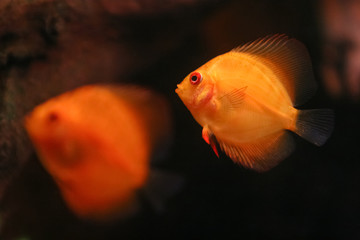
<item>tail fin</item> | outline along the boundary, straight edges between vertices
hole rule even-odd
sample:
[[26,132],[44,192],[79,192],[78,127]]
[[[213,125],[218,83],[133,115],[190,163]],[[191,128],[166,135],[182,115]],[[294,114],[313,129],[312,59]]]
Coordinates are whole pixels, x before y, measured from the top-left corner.
[[312,110],[299,110],[298,119],[297,117],[296,124],[295,133],[296,133],[308,141],[318,146],[322,146],[327,140],[330,136],[333,130],[334,122],[334,114],[333,110],[329,109],[314,109]]

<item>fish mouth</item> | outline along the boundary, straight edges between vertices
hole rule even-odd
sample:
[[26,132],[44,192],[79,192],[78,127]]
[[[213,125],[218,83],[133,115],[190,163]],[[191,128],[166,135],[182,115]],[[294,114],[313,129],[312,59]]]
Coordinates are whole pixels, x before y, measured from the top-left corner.
[[176,87],[175,91],[178,95],[182,92],[182,88],[181,88],[180,84],[177,84],[177,89]]

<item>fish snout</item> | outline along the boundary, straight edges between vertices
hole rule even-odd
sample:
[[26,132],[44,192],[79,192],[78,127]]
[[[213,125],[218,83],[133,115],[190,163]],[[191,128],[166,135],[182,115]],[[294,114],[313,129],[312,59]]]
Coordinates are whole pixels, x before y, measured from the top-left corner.
[[176,87],[175,91],[178,95],[181,94],[182,90],[181,84],[177,84],[177,89]]

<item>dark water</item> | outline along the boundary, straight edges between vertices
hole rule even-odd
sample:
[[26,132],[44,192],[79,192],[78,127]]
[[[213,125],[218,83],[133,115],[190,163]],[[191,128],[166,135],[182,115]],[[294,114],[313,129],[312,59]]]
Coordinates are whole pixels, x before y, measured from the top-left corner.
[[[168,14],[151,15],[117,19],[112,22],[117,29],[126,24],[126,47],[131,46],[131,51],[125,53],[130,62],[125,71],[119,66],[119,76],[131,82],[152,88],[162,93],[168,98],[173,110],[175,131],[174,142],[166,159],[159,164],[163,169],[171,170],[185,177],[186,183],[181,191],[168,202],[166,210],[159,215],[146,206],[141,214],[125,222],[101,225],[79,221],[68,212],[50,178],[32,155],[20,177],[16,178],[4,201],[6,209],[15,209],[5,226],[7,236],[24,235],[36,239],[256,239],[360,239],[360,157],[359,144],[360,128],[359,105],[345,100],[334,100],[326,93],[319,70],[321,62],[321,28],[319,24],[317,5],[312,1],[258,1],[227,1],[177,10]],[[319,148],[296,136],[297,148],[292,155],[269,172],[259,174],[242,168],[223,155],[218,159],[211,149],[201,138],[201,129],[174,92],[176,85],[191,71],[217,55],[225,52],[240,44],[273,33],[285,33],[300,40],[307,46],[313,61],[315,75],[320,87],[317,95],[303,108],[334,108],[336,116],[335,128],[332,136],[326,144]]]

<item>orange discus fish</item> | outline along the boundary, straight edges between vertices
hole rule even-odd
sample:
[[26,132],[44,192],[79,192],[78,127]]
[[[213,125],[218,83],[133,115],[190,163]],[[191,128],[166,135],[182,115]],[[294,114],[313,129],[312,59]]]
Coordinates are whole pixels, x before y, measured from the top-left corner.
[[323,145],[329,137],[333,128],[333,111],[329,109],[299,110],[294,107],[304,103],[315,93],[316,88],[309,55],[304,45],[295,39],[290,39],[285,35],[272,35],[246,44],[211,60],[188,75],[177,87],[176,92],[195,119],[203,127],[202,134],[205,141],[211,145],[218,156],[217,147],[224,151],[233,161],[246,167],[260,172],[269,170],[290,154],[294,148],[294,142],[288,130],[292,131],[309,141],[318,146]]
[[131,208],[134,201],[136,191],[146,184],[149,173],[149,160],[157,145],[168,137],[171,129],[168,105],[162,97],[150,91],[132,86],[120,85],[88,85],[63,94],[48,101],[36,107],[25,119],[25,127],[44,167],[54,178],[66,203],[73,212],[82,218],[99,219],[111,218],[120,213],[125,214]]

